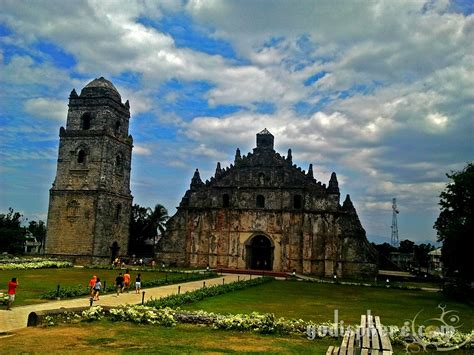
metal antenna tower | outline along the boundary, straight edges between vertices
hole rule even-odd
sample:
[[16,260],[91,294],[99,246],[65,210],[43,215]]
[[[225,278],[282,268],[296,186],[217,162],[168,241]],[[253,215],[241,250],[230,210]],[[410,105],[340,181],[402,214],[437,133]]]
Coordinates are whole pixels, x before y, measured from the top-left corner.
[[399,211],[397,208],[396,202],[396,198],[393,198],[392,203],[392,211],[393,211],[392,215],[391,236],[391,245],[395,247],[399,246],[398,228],[397,221],[397,213],[398,215]]

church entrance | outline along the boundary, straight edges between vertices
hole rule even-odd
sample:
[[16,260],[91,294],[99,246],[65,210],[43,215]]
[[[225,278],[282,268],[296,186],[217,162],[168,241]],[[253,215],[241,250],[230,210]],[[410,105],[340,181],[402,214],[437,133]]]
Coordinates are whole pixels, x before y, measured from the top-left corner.
[[270,239],[264,235],[255,235],[252,239],[248,241],[246,246],[247,258],[247,269],[266,270],[273,270],[273,254],[274,248],[272,244]]
[[117,242],[115,241],[110,248],[111,250],[111,262],[112,262],[118,257],[120,248]]

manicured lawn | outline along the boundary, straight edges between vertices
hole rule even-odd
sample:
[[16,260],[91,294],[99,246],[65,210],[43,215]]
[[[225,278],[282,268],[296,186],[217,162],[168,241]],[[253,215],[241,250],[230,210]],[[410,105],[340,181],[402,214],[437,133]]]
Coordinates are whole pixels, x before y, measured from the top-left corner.
[[179,325],[173,328],[147,325],[134,325],[129,323],[100,321],[102,322],[84,323],[46,328],[28,328],[17,332],[12,336],[1,339],[2,343],[1,350],[4,354],[34,353],[38,352],[38,344],[46,344],[44,350],[49,353],[128,353],[132,354],[141,353],[173,354],[192,353],[234,353],[238,352],[253,353],[308,354],[324,354],[329,346],[334,344],[335,339],[327,339],[310,341],[303,337],[293,336],[279,337],[229,331],[214,330],[207,327],[187,325]]
[[227,294],[214,297],[183,307],[184,309],[197,310],[201,309],[210,312],[235,314],[256,311],[263,313],[270,313],[287,318],[300,318],[317,322],[333,321],[334,317],[334,311],[339,310],[339,320],[343,320],[347,324],[359,324],[361,315],[370,310],[372,314],[380,316],[383,324],[403,326],[405,320],[412,319],[419,311],[423,311],[417,319],[423,321],[439,316],[442,311],[436,307],[440,304],[447,305],[446,309],[457,311],[463,325],[461,329],[466,332],[473,330],[474,306],[447,300],[440,292],[414,291],[381,288],[300,282],[280,281],[274,281],[269,283]]
[[[56,289],[58,284],[62,286],[73,286],[82,285],[86,287],[92,275],[98,276],[102,282],[106,281],[108,288],[113,286],[115,279],[119,272],[123,272],[126,270],[111,270],[97,269],[75,268],[66,268],[62,269],[47,269],[25,270],[0,270],[0,290],[6,291],[7,284],[13,276],[18,278],[19,285],[15,302],[16,306],[46,302],[48,301],[38,297],[44,293]],[[142,273],[142,279],[147,280],[165,278],[167,274],[169,280],[182,274],[172,273],[168,274],[156,271],[130,271],[133,282],[138,272]]]

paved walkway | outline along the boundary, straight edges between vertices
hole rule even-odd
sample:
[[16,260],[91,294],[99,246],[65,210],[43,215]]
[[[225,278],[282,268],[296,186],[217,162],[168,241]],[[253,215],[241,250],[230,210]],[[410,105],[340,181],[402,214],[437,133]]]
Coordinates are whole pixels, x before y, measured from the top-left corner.
[[[18,307],[13,306],[11,312],[4,309],[0,309],[0,332],[6,332],[26,328],[28,316],[31,312],[63,308],[69,308],[89,306],[89,297],[84,296],[83,298],[69,299],[38,304]],[[144,289],[145,293],[145,302],[151,298],[158,299],[178,292],[178,286],[180,286],[180,292],[182,293],[195,290],[203,287],[203,282],[205,281],[207,286],[222,284],[224,278],[224,283],[230,283],[249,279],[250,275],[224,275],[219,277],[210,279],[183,283],[152,288]],[[105,295],[100,295],[100,300],[94,302],[94,305],[117,306],[127,304],[140,304],[142,300],[142,294],[136,294],[134,289],[127,293],[123,293],[118,296],[114,293],[109,292]],[[254,275],[252,278],[259,277]]]

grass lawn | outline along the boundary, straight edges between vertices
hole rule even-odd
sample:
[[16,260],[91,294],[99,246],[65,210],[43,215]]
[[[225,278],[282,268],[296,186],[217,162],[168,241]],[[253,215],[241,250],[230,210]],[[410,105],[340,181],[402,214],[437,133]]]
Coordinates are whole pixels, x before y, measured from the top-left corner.
[[[15,302],[15,306],[47,302],[47,300],[38,298],[41,294],[56,289],[58,284],[62,286],[71,286],[84,285],[85,288],[93,274],[101,278],[102,284],[106,281],[108,288],[114,285],[115,279],[119,272],[123,272],[126,270],[111,270],[99,269],[77,268],[71,268],[55,269],[51,269],[17,270],[0,270],[0,290],[6,291],[8,281],[13,277],[18,277],[19,285]],[[147,280],[165,278],[166,276],[170,279],[181,276],[181,274],[173,273],[168,274],[156,271],[131,271],[132,284],[138,272],[142,273],[142,279]]]
[[[186,353],[230,353],[243,352],[248,353],[257,352],[289,354],[324,354],[329,346],[334,344],[334,339],[327,339],[310,341],[303,337],[293,336],[280,337],[230,331],[214,330],[207,327],[187,325],[179,325],[173,328],[148,325],[135,325],[123,322],[112,322],[103,321],[90,323],[81,323],[73,325],[65,325],[48,328],[29,328],[16,332],[13,336],[2,338],[1,352],[7,354],[30,353],[79,353],[83,354],[104,353],[157,353],[161,354]],[[40,350],[37,344],[47,344]]]
[[263,313],[270,313],[287,318],[300,318],[317,322],[333,321],[334,317],[334,309],[339,311],[339,320],[343,320],[347,324],[360,324],[360,315],[366,313],[369,308],[373,314],[380,316],[383,324],[402,326],[405,320],[412,319],[419,311],[423,310],[418,319],[422,321],[439,316],[441,311],[437,308],[438,304],[446,305],[448,310],[455,310],[461,319],[463,331],[468,332],[473,329],[474,311],[474,306],[448,300],[441,293],[422,291],[415,291],[381,288],[300,282],[282,281],[272,281],[272,282],[227,294],[213,297],[181,308],[195,310],[201,309],[210,312],[235,314],[256,311]]

